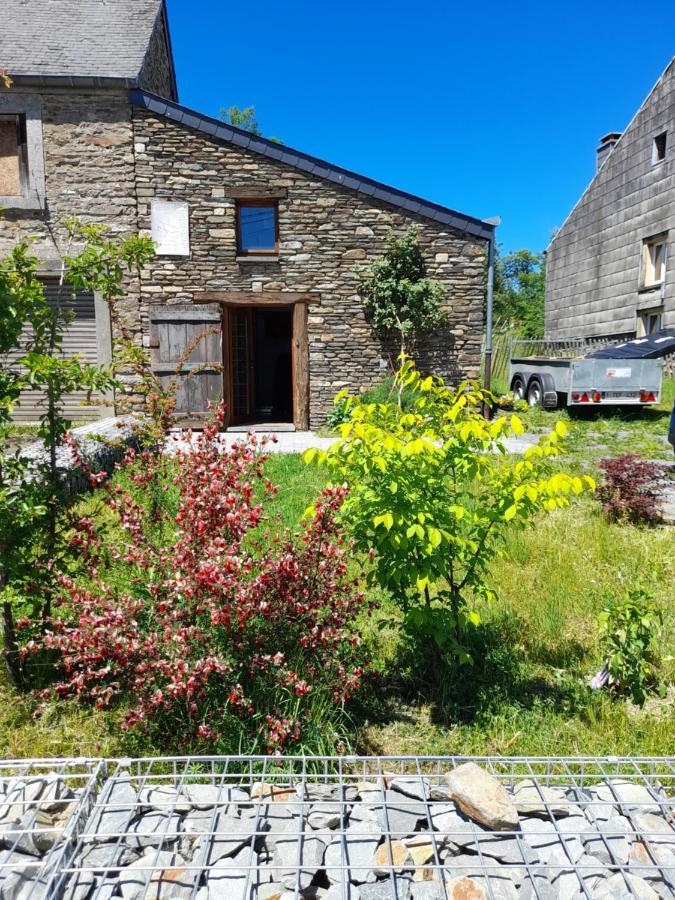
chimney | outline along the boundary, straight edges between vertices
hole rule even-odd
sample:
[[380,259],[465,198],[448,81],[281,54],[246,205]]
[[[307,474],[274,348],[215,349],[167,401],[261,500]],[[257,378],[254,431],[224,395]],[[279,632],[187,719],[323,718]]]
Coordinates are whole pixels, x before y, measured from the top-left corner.
[[596,173],[600,170],[606,159],[620,138],[622,133],[616,132],[610,132],[600,139],[600,143],[596,151]]

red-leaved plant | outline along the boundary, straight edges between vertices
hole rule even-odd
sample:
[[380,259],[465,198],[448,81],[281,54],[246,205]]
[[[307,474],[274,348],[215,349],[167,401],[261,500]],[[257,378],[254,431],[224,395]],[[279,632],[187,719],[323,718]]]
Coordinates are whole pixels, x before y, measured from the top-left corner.
[[627,521],[637,524],[656,524],[661,521],[660,497],[657,483],[662,474],[662,468],[657,464],[644,459],[635,454],[628,453],[615,458],[608,458],[600,460],[600,467],[604,474],[604,482],[598,487],[596,495],[608,517],[614,521]]
[[[343,704],[360,687],[364,669],[354,622],[365,601],[347,574],[348,550],[335,519],[347,489],[327,487],[317,499],[311,518],[298,533],[263,534],[264,500],[277,490],[264,475],[264,442],[251,437],[227,450],[217,440],[221,410],[199,435],[182,434],[174,457],[130,450],[121,466],[123,476],[105,485],[105,502],[118,524],[115,540],[99,532],[90,518],[82,518],[71,542],[86,565],[87,576],[57,575],[62,591],[45,637],[27,642],[24,653],[56,650],[58,681],[40,694],[43,699],[73,697],[102,709],[123,703],[122,729],[141,729],[157,747],[279,752],[291,745],[327,749],[339,745]],[[168,499],[158,507],[154,490],[163,479]]]

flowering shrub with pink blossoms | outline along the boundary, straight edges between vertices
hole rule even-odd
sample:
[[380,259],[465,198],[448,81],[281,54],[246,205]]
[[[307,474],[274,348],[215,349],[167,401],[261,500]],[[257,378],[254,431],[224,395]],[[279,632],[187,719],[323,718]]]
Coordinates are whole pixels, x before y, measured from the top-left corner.
[[[73,697],[102,709],[123,706],[122,729],[142,732],[158,749],[283,752],[286,748],[335,749],[345,735],[344,703],[361,687],[365,664],[354,622],[366,602],[347,573],[348,549],[335,519],[347,489],[325,488],[301,530],[268,537],[264,528],[265,499],[277,491],[264,475],[265,445],[252,437],[226,451],[217,440],[222,409],[192,440],[193,448],[172,458],[147,451],[130,451],[121,467],[126,476],[104,484],[103,495],[108,514],[96,519],[114,521],[116,538],[98,529],[90,518],[81,519],[71,541],[81,561],[81,574],[56,574],[61,590],[45,635],[25,643],[24,654],[51,652],[56,656],[56,681],[39,695],[44,699]],[[156,503],[156,484],[163,483],[172,502]]]

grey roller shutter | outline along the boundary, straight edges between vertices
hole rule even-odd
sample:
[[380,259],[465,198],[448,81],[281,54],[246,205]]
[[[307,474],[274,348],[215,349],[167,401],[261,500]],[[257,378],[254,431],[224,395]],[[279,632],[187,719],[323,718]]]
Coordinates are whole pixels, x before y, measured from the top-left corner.
[[[77,291],[73,300],[69,287],[59,301],[59,290],[58,279],[45,279],[45,297],[54,308],[60,303],[61,308],[69,310],[73,315],[63,336],[62,355],[67,358],[76,355],[88,363],[95,364],[102,362],[99,358],[97,347],[97,328],[94,294],[83,291]],[[64,397],[63,414],[77,424],[99,419],[106,409],[105,397],[92,397],[93,403],[86,405],[86,392],[75,392]],[[19,403],[15,408],[12,419],[18,423],[30,423],[38,421],[45,410],[45,397],[41,391],[26,391],[21,394]],[[15,359],[21,354],[15,353],[8,358]]]

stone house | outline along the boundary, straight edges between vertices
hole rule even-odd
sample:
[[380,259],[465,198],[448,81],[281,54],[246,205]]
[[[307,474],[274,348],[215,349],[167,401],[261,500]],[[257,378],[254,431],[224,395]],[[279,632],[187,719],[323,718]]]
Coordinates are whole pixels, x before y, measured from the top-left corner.
[[[393,356],[372,331],[359,297],[357,269],[383,253],[388,234],[418,224],[430,276],[446,285],[448,323],[419,347],[420,365],[453,380],[478,375],[483,330],[486,250],[494,235],[494,225],[424,200],[179,106],[164,0],[116,0],[115,4],[81,0],[76,11],[39,0],[9,0],[9,25],[0,36],[0,66],[6,66],[15,84],[0,93],[0,203],[6,210],[0,222],[0,255],[24,236],[38,236],[35,245],[46,279],[52,278],[66,249],[63,216],[108,224],[118,233],[137,231],[153,235],[158,256],[138,278],[130,279],[117,318],[151,353],[156,374],[168,380],[190,340],[208,331],[188,360],[178,392],[179,410],[197,421],[209,402],[225,396],[231,424],[268,423],[301,429],[322,424],[338,389],[360,390],[379,381]],[[98,298],[77,295],[66,349],[102,361],[110,360],[114,341],[108,311]],[[95,417],[113,406],[85,408],[73,397],[71,412],[75,418]],[[35,397],[22,404],[24,419],[37,416]]]
[[675,234],[675,63],[673,59],[623,133],[611,132],[603,137],[597,150],[596,175],[552,241],[547,251],[546,336],[553,339],[582,338],[592,339],[633,338],[675,325],[675,253],[669,253]]

